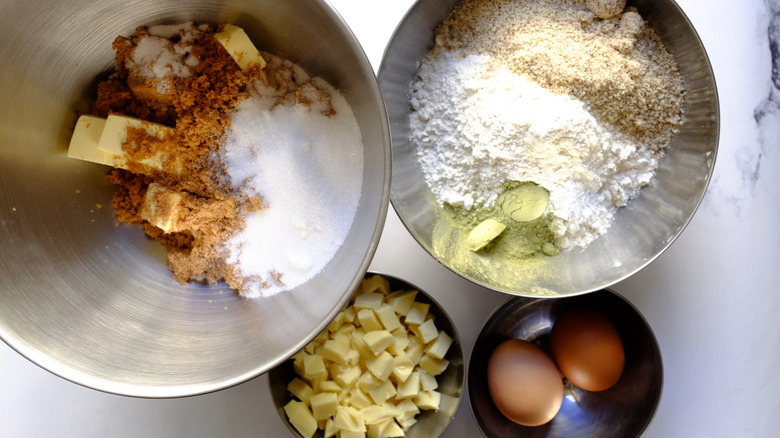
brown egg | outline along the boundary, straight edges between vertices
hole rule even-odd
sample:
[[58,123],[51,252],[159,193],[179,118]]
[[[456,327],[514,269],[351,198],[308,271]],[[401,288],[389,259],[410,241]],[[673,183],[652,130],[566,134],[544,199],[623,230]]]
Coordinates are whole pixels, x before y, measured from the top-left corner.
[[550,345],[552,353],[559,370],[575,386],[588,391],[601,391],[612,387],[619,379],[622,374],[625,362],[624,347],[617,329],[603,314],[590,309],[578,309],[567,312],[557,319],[553,326],[550,336]]
[[523,340],[513,339],[502,342],[492,353],[487,368],[487,377],[490,394],[497,408],[510,420],[523,426],[537,426],[549,422],[557,413],[561,406],[563,394],[563,384],[562,379],[552,360],[536,345]]

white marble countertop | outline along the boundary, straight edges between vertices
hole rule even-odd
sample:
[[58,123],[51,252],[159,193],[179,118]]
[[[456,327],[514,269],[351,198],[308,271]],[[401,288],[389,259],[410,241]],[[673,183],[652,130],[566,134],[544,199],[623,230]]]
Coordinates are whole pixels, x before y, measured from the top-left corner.
[[[720,94],[722,132],[713,181],[700,209],[680,238],[660,257],[640,273],[612,287],[639,308],[655,331],[665,363],[664,387],[660,405],[644,437],[776,437],[780,431],[780,236],[780,140],[780,0],[677,0],[696,27],[711,58]],[[134,399],[102,393],[65,381],[41,369],[0,342],[0,437],[188,437],[279,437],[290,436],[272,406],[266,375],[218,393],[181,399],[159,400]],[[431,292],[457,322],[466,355],[488,314],[508,297],[495,292],[475,293],[476,288],[439,265],[415,243],[391,210],[372,269],[397,275]],[[361,41],[373,65],[378,68],[386,42],[413,0],[331,0]],[[456,418],[445,433],[446,438],[481,436],[470,410],[468,399],[464,397]],[[773,78],[771,46],[775,52]]]

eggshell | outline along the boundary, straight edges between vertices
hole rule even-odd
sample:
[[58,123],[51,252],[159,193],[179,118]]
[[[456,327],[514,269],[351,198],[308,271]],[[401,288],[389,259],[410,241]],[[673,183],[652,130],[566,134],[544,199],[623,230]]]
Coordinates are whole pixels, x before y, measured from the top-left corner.
[[603,314],[591,309],[577,309],[565,313],[556,320],[550,333],[550,348],[559,370],[575,386],[588,391],[601,391],[612,387],[621,377],[625,363],[625,351],[620,335],[614,325]]
[[511,339],[501,343],[490,355],[487,370],[487,376],[489,391],[494,402],[499,411],[510,420],[523,426],[538,426],[549,422],[559,411],[563,396],[563,381],[552,360],[536,345],[527,341],[516,339]]

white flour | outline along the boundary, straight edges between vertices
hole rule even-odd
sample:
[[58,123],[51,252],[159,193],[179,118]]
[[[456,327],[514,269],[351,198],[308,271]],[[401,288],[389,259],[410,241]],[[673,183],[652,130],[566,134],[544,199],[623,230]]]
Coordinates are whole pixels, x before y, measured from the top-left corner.
[[640,146],[628,136],[601,124],[590,114],[584,103],[564,95],[557,95],[503,67],[492,66],[489,56],[468,54],[457,50],[441,50],[424,60],[418,72],[419,78],[413,86],[411,127],[412,141],[418,145],[418,156],[427,182],[438,202],[468,209],[491,206],[502,191],[501,185],[509,181],[533,182],[550,191],[550,211],[553,216],[551,229],[560,248],[586,245],[606,231],[617,208],[626,204],[651,178],[658,163],[658,154]]

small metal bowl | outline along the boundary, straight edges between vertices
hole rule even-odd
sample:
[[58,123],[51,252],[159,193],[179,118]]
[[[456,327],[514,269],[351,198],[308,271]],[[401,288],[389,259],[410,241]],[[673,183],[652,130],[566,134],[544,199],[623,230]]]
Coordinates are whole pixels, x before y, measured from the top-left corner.
[[[646,428],[654,414],[661,395],[663,376],[663,366],[659,347],[652,330],[640,313],[627,300],[607,289],[589,294],[558,299],[534,299],[522,297],[511,298],[495,310],[476,339],[469,364],[468,387],[471,409],[477,423],[486,437],[559,438],[629,438],[639,436]],[[620,380],[609,389],[597,392],[588,392],[567,383],[564,388],[564,398],[558,414],[548,423],[535,427],[525,427],[510,421],[496,407],[489,393],[487,382],[487,364],[493,350],[504,340],[515,338],[533,342],[549,353],[549,334],[557,317],[568,309],[587,308],[598,311],[611,321],[621,336],[625,352],[625,365]]]
[[560,296],[581,294],[605,288],[637,272],[663,253],[682,232],[696,211],[709,183],[714,166],[719,136],[719,111],[716,84],[707,54],[692,24],[674,0],[628,0],[652,26],[677,62],[685,87],[684,111],[685,119],[666,150],[653,179],[628,205],[617,212],[608,231],[584,248],[575,248],[551,257],[533,258],[521,263],[506,263],[473,254],[463,245],[452,244],[452,237],[464,233],[447,220],[426,182],[416,154],[417,147],[410,139],[410,86],[414,82],[421,61],[434,45],[434,31],[461,0],[419,0],[413,5],[397,28],[388,45],[378,73],[379,83],[386,101],[392,136],[393,161],[390,200],[399,217],[416,241],[439,262],[462,277],[496,291],[524,296]]
[[[441,435],[454,417],[460,402],[465,385],[465,368],[463,352],[458,333],[454,324],[443,308],[428,294],[416,286],[398,278],[383,273],[367,272],[366,278],[375,275],[381,275],[389,280],[391,290],[418,290],[416,301],[430,304],[429,312],[434,315],[437,327],[452,337],[453,342],[445,357],[449,361],[449,365],[445,371],[437,377],[439,391],[442,395],[440,408],[436,411],[422,411],[416,416],[417,422],[406,431],[406,438],[433,438]],[[295,437],[302,437],[291,424],[283,408],[293,397],[287,389],[287,385],[296,376],[292,360],[288,360],[272,369],[268,374],[270,390],[274,405],[282,420]],[[313,437],[318,438],[323,437],[323,432],[319,429]]]

